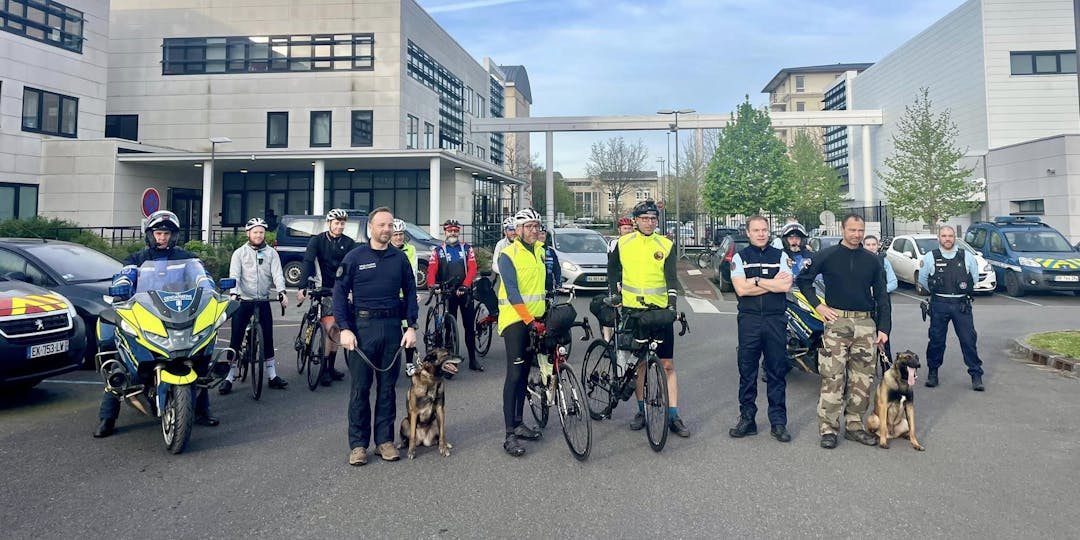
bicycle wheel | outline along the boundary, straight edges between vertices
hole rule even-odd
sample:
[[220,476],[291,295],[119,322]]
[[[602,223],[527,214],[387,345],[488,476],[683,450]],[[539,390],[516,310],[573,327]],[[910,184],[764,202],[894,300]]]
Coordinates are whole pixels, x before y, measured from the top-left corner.
[[443,321],[443,326],[445,334],[443,342],[446,349],[452,354],[459,357],[459,338],[456,319],[453,315],[447,314]]
[[614,381],[613,360],[614,355],[609,344],[601,339],[596,339],[589,345],[582,364],[582,386],[586,404],[592,419],[599,420],[610,417],[615,401],[612,396],[612,386]]
[[302,374],[307,364],[308,352],[307,344],[304,338],[307,334],[312,324],[311,319],[305,316],[302,320],[298,333],[295,339],[294,347],[297,353],[297,366],[298,374]]
[[246,381],[250,359],[251,352],[248,346],[251,330],[250,328],[245,331],[243,339],[236,357],[236,367],[237,371],[236,380],[242,383]]
[[650,445],[654,451],[660,452],[665,445],[668,434],[668,411],[669,403],[666,374],[654,352],[650,352],[647,359],[644,386],[644,397],[646,424],[646,432]]
[[558,370],[555,386],[555,399],[565,439],[571,452],[578,461],[583,461],[588,458],[591,448],[591,424],[581,383],[569,365],[563,364]]
[[550,402],[548,398],[548,388],[541,382],[541,378],[539,372],[533,371],[529,376],[526,392],[526,398],[533,416],[536,421],[539,428],[545,428],[549,418],[549,414]]
[[700,253],[697,258],[697,264],[699,268],[704,269],[711,267],[712,261],[713,252],[707,248],[706,250]]
[[490,348],[494,331],[494,323],[490,322],[483,322],[490,314],[484,304],[479,303],[476,305],[475,326],[475,330],[476,352],[482,357],[486,355]]
[[321,324],[316,323],[312,329],[311,337],[309,342],[305,349],[307,358],[307,385],[310,391],[314,391],[319,384],[323,372],[326,368],[325,353],[325,331]]
[[428,309],[425,319],[423,341],[425,348],[425,354],[430,353],[432,349],[437,348],[439,344],[438,334],[436,320],[437,311],[435,307]]
[[252,351],[250,364],[252,397],[256,400],[260,400],[263,383],[263,376],[265,361],[265,352],[263,348],[263,336],[261,326],[256,323],[249,335],[251,341],[248,345],[249,350]]

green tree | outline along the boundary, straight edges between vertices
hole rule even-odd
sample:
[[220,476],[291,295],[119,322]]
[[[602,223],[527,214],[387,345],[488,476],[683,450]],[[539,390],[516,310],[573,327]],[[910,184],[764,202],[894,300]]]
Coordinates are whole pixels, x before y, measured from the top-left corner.
[[[603,195],[607,195],[615,203],[610,213],[615,216],[623,214],[623,197],[640,186],[647,185],[651,182],[643,182],[643,172],[648,156],[648,152],[643,141],[639,139],[636,143],[629,144],[621,137],[615,137],[604,141],[595,142],[591,148],[591,152],[586,165],[586,174],[593,179]],[[601,201],[607,199],[601,195]]]
[[823,210],[829,210],[839,215],[842,211],[843,195],[841,191],[841,179],[835,170],[825,163],[821,143],[814,135],[805,130],[797,130],[793,145],[789,150],[790,169],[791,175],[798,187],[796,197],[792,200],[791,213],[805,226],[811,228],[818,223],[818,217]]
[[973,168],[964,168],[959,164],[964,155],[954,141],[960,130],[951,120],[948,108],[936,115],[929,97],[929,89],[924,87],[920,89],[914,102],[906,107],[904,114],[898,121],[897,131],[893,136],[894,154],[884,160],[885,171],[877,174],[884,179],[884,192],[895,215],[907,220],[921,220],[932,229],[938,224],[954,216],[976,211],[980,203],[973,201],[982,189],[969,178]]
[[[576,212],[574,195],[567,185],[562,174],[556,170],[553,174],[554,184],[554,192],[555,214],[562,212],[568,216],[573,216]],[[532,208],[542,215],[546,215],[546,170],[542,168],[532,168]]]
[[704,187],[705,208],[715,215],[753,214],[761,210],[768,212],[789,212],[794,195],[795,187],[791,175],[786,145],[774,135],[768,113],[764,110],[754,109],[747,96],[732,115],[730,123],[720,133],[716,151],[709,164]]

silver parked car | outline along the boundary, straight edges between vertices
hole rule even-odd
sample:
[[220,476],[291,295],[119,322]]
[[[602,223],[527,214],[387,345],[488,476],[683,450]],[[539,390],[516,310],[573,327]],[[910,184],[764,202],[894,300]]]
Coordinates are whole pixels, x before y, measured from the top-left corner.
[[565,286],[581,290],[606,290],[607,282],[608,244],[598,232],[586,229],[564,228],[556,228],[551,231],[548,240],[558,255]]

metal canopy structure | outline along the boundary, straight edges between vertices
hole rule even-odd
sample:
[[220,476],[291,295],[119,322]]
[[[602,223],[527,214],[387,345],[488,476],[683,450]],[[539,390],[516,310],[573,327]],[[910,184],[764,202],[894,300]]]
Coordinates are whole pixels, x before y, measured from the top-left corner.
[[[474,132],[530,133],[545,132],[547,221],[550,227],[554,225],[553,133],[558,132],[620,131],[667,131],[672,129],[673,125],[667,116],[656,114],[651,115],[601,116],[526,117],[520,118],[485,118],[472,120],[470,128]],[[862,126],[862,174],[864,204],[871,204],[872,183],[869,128],[883,124],[883,114],[881,110],[839,110],[831,111],[769,112],[773,128],[827,127],[832,126]],[[680,115],[678,128],[695,130],[725,128],[732,119],[732,114],[703,114],[691,113]]]

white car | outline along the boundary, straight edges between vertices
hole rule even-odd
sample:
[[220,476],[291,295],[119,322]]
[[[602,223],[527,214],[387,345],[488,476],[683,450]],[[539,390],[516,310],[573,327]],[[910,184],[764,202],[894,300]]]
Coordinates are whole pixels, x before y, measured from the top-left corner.
[[[917,294],[924,295],[930,294],[918,282],[918,271],[924,254],[938,248],[939,244],[936,236],[929,234],[903,235],[895,237],[885,253],[899,281],[914,285]],[[974,286],[974,291],[989,294],[996,290],[997,285],[995,272],[981,254],[962,240],[957,238],[956,247],[974,253],[979,271],[979,277]]]

